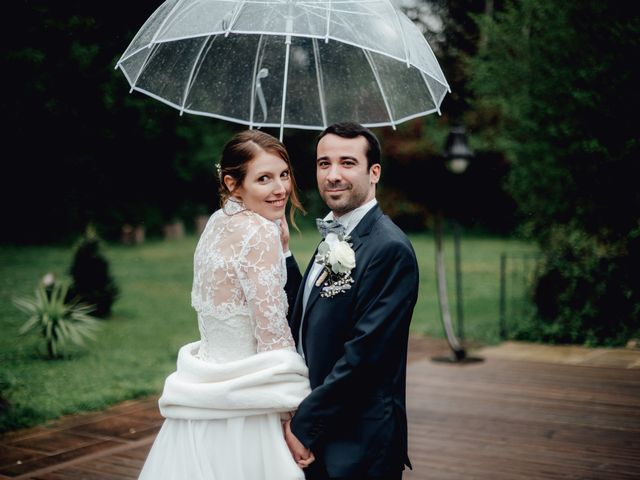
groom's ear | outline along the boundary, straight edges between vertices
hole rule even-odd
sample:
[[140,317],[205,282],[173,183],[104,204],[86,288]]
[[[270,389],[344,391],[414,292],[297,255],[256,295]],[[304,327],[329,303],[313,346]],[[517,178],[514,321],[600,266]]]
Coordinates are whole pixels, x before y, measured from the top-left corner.
[[376,184],[379,182],[381,173],[381,165],[378,163],[371,165],[369,173],[370,175],[370,180],[372,184]]

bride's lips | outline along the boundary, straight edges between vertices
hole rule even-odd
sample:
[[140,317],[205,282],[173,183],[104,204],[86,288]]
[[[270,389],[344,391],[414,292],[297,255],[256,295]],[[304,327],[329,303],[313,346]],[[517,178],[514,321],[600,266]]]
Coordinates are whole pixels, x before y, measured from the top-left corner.
[[275,207],[279,208],[284,207],[286,203],[286,199],[284,197],[283,199],[269,200],[266,201],[266,202]]

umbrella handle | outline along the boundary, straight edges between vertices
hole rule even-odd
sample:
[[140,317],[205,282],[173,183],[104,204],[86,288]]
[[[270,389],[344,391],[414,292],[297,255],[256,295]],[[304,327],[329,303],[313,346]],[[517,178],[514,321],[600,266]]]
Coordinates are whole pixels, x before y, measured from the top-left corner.
[[256,77],[256,92],[263,114],[263,122],[266,122],[267,116],[267,109],[266,100],[262,89],[260,80],[269,76],[269,70],[266,68],[261,68]]

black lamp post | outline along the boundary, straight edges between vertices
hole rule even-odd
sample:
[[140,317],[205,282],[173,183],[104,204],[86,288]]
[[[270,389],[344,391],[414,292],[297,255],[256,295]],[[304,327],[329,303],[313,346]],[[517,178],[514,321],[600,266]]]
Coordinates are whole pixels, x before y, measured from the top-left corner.
[[[474,154],[468,144],[465,128],[461,126],[456,126],[451,129],[445,143],[445,163],[448,170],[457,175],[463,174],[466,170]],[[458,333],[460,340],[464,340],[464,319],[461,264],[461,230],[459,222],[454,222],[454,245],[455,277]]]
[[[448,343],[455,357],[437,357],[432,360],[438,361],[450,361],[457,362],[479,360],[469,358],[453,328],[446,286],[446,279],[443,244],[443,215],[441,208],[435,218],[436,271],[438,296],[441,316]],[[461,125],[452,128],[445,142],[444,153],[445,164],[448,170],[455,174],[462,174],[467,168],[470,160],[474,155],[468,144],[465,129]],[[457,309],[458,325],[458,333],[461,339],[463,338],[463,309],[460,240],[460,226],[456,223],[454,235]]]

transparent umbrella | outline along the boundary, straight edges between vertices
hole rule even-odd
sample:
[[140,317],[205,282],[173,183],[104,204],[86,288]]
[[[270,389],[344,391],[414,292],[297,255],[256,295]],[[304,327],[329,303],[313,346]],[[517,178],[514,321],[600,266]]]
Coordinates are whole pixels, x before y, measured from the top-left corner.
[[148,19],[116,65],[124,73],[132,90],[137,90],[185,112],[219,118],[255,127],[279,127],[281,139],[283,128],[322,129],[336,121],[355,121],[370,127],[392,125],[437,111],[449,87],[435,56],[421,32],[403,13],[386,0],[167,0]]

